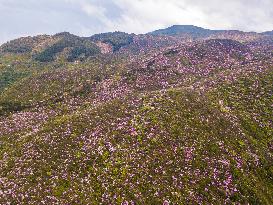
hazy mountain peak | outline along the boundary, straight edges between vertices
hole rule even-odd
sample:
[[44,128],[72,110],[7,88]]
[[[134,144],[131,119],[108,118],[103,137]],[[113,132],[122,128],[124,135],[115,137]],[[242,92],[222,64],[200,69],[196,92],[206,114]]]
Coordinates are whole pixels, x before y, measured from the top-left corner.
[[204,28],[192,25],[174,25],[164,29],[160,29],[152,32],[149,34],[158,35],[174,35],[185,34],[192,35],[195,37],[201,36],[205,36],[210,34],[214,31],[208,29],[204,29]]

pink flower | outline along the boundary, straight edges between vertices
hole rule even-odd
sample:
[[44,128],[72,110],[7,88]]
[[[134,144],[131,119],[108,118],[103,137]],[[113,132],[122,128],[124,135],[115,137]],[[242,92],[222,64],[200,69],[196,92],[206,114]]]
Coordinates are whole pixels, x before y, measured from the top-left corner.
[[138,135],[138,134],[135,129],[136,128],[131,128],[131,135],[134,136]]
[[169,201],[165,200],[164,199],[163,205],[169,205],[170,204]]
[[121,204],[124,205],[129,205],[129,202],[127,201],[125,201]]

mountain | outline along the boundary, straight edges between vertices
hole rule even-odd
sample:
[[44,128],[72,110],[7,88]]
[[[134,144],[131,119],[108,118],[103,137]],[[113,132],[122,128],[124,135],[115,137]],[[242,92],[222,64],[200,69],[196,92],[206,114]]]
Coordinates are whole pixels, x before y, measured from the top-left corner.
[[7,53],[14,53],[18,54],[23,53],[28,53],[32,55],[33,59],[42,62],[51,62],[63,54],[65,59],[69,61],[73,61],[78,59],[82,57],[87,57],[95,55],[100,53],[99,47],[92,42],[66,32],[61,33],[51,36],[45,36],[30,37],[22,38],[14,40],[2,45],[0,51]]
[[199,27],[191,25],[174,25],[165,29],[160,29],[152,32],[149,34],[156,35],[177,35],[184,34],[189,35],[193,37],[206,37],[212,34],[219,32],[220,31],[215,31],[208,29],[206,29]]
[[165,29],[162,29],[151,32],[148,34],[163,36],[173,36],[177,37],[178,36],[186,36],[191,38],[195,40],[200,39],[230,39],[244,42],[247,41],[252,41],[258,38],[259,38],[266,33],[268,34],[268,32],[262,33],[261,34],[253,32],[244,32],[236,30],[214,30],[206,29],[199,27],[191,25],[174,25]]
[[73,61],[78,59],[82,57],[86,57],[93,56],[100,53],[100,50],[98,46],[92,42],[89,41],[77,36],[67,33],[60,33],[62,34],[57,34],[52,37],[59,39],[53,44],[48,47],[41,52],[38,53],[34,55],[34,59],[43,62],[53,61],[56,57],[59,54],[66,51],[67,48],[67,54],[66,59],[69,61]]
[[273,33],[273,29],[272,31],[267,31],[262,33],[262,34],[267,35],[271,35],[272,37]]
[[272,93],[273,87],[273,41],[270,35],[237,31],[214,31],[192,26],[174,26],[170,31],[137,35],[120,32],[112,32],[94,35],[90,37],[81,37],[65,32],[59,34],[20,38],[3,44],[0,49],[0,204],[255,204],[270,204],[273,200],[273,171],[272,167],[273,155]]

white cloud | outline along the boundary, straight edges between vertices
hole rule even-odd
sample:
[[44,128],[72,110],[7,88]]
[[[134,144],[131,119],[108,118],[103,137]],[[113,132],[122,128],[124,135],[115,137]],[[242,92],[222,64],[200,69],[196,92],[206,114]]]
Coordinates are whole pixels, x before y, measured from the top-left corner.
[[199,24],[205,25],[205,22],[203,22],[203,14],[200,10],[187,7],[183,7],[178,4],[177,1],[171,1],[173,0],[165,1],[147,0],[143,1],[137,0],[133,1],[127,0],[114,0],[114,2],[122,8],[124,13],[123,13],[121,21],[123,21],[121,28],[126,28],[126,27],[130,28],[131,32],[137,29],[137,32],[146,32],[162,27],[173,24],[192,24],[201,25]]
[[208,0],[205,1],[201,0],[183,0],[190,6],[194,5],[196,7],[201,8],[204,13],[206,18],[206,22],[213,28],[234,29],[239,29],[249,31],[256,31],[273,30],[273,0],[230,0],[226,1]]
[[0,11],[1,15],[0,22],[1,31],[0,38],[0,42],[20,36],[23,34],[34,35],[40,33],[46,33],[50,34],[64,31],[68,31],[78,35],[90,36],[95,33],[120,30],[121,31],[139,33],[144,33],[176,24],[188,24],[217,29],[238,29],[248,31],[264,31],[273,29],[273,0],[177,0],[23,0],[0,0]]
[[273,24],[273,0],[261,0],[260,1],[254,0],[231,0],[227,1],[223,0],[167,0],[169,1],[163,0],[112,0],[123,9],[123,27],[127,26],[131,31],[131,22],[127,19],[133,19],[143,26],[138,29],[145,32],[164,26],[175,24],[190,24],[217,29],[240,29],[248,31],[252,30],[256,31],[273,30]]

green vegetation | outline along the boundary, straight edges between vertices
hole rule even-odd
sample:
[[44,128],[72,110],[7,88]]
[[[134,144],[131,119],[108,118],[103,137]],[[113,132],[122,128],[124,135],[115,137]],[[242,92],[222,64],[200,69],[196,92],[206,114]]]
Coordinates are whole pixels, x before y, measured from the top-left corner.
[[91,40],[96,41],[100,41],[106,43],[110,43],[113,47],[114,52],[119,50],[122,47],[128,45],[133,42],[133,39],[134,35],[133,34],[129,34],[122,32],[112,32],[108,33],[98,34],[92,36],[91,39]]
[[100,53],[100,51],[98,47],[93,43],[70,34],[66,35],[64,35],[59,41],[54,44],[50,46],[40,53],[36,54],[34,57],[35,60],[43,62],[50,62],[55,60],[57,54],[62,52],[67,48],[71,48],[71,49],[68,53],[67,60],[69,61],[73,61],[79,57],[83,55],[85,55],[82,57],[87,57],[95,55]]

